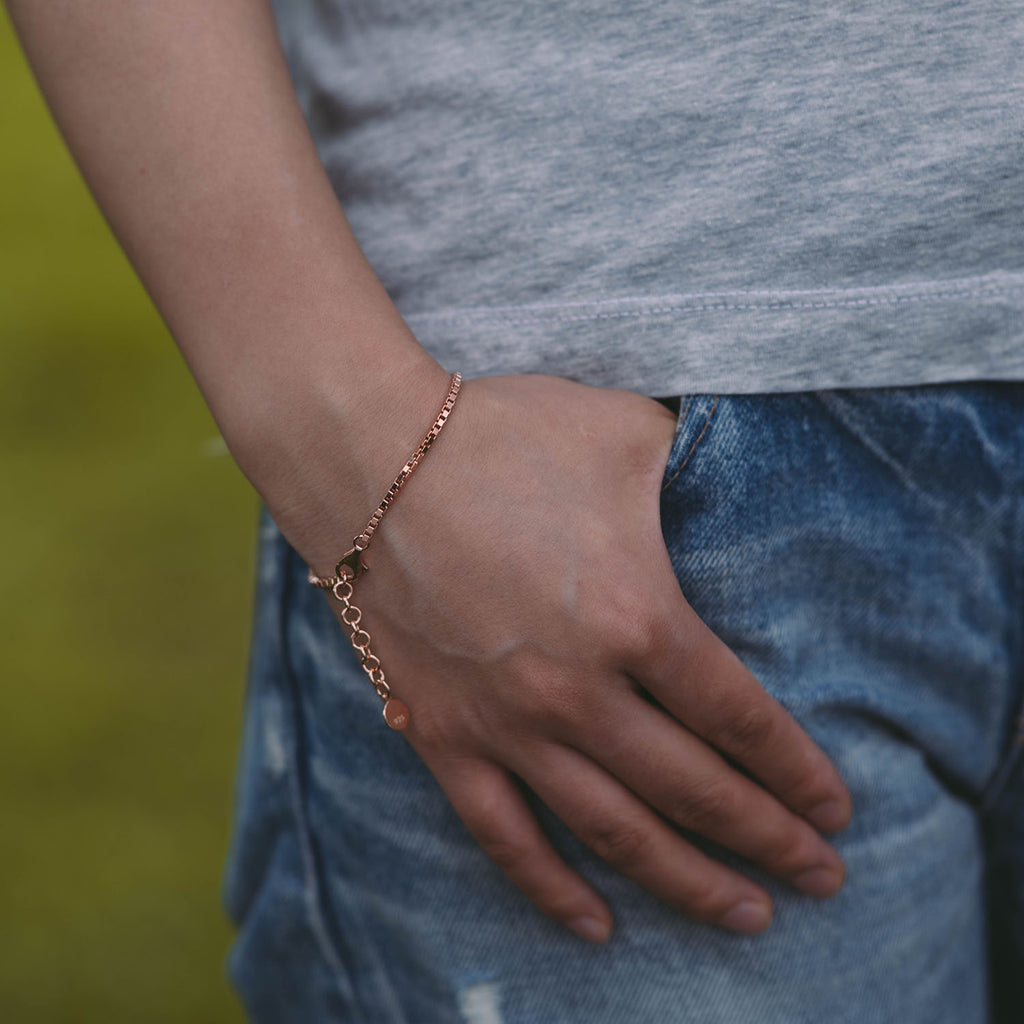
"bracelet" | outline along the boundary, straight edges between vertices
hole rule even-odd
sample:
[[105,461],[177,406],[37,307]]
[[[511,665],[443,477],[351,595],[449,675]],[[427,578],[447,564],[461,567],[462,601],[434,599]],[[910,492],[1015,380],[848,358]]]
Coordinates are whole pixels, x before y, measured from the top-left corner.
[[350,629],[350,641],[360,657],[361,664],[384,703],[383,714],[386,722],[392,729],[399,730],[406,728],[411,720],[411,713],[404,702],[392,696],[379,659],[370,649],[371,636],[360,626],[362,611],[352,603],[354,581],[369,568],[364,559],[363,554],[389,506],[438,435],[454,406],[462,380],[461,373],[455,372],[450,378],[448,394],[433,424],[391,485],[363,531],[354,538],[352,548],[342,555],[335,568],[335,576],[320,577],[309,567],[308,582],[314,586],[330,591],[343,606],[340,618]]

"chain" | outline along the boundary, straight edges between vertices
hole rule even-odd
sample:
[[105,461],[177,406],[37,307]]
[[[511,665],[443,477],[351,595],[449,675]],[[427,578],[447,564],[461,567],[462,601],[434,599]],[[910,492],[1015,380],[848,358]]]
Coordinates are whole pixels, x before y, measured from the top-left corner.
[[379,659],[370,649],[371,638],[367,630],[360,626],[362,611],[350,601],[353,595],[352,584],[346,577],[334,584],[332,591],[336,599],[342,603],[341,619],[350,629],[350,641],[360,656],[360,662],[381,698],[387,702],[392,695]]
[[456,372],[451,377],[448,394],[444,403],[433,424],[391,485],[363,531],[353,542],[353,547],[360,552],[368,546],[370,539],[393,500],[438,435],[454,406],[462,380],[460,372]]
[[448,395],[433,424],[391,485],[363,531],[354,539],[352,548],[343,555],[335,567],[336,576],[320,577],[310,567],[308,579],[313,586],[330,591],[343,606],[340,616],[350,632],[350,641],[359,655],[362,668],[366,671],[378,694],[384,702],[384,718],[392,729],[403,730],[411,721],[411,714],[404,702],[392,696],[379,659],[370,649],[371,636],[361,625],[362,611],[351,601],[354,595],[353,582],[369,568],[362,556],[385,513],[399,491],[434,441],[452,410],[461,384],[461,373],[455,372],[450,379]]

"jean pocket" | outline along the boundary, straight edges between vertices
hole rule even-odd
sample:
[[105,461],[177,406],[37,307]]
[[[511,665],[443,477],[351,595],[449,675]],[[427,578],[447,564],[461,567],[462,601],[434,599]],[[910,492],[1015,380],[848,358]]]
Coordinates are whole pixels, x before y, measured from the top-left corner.
[[675,432],[672,447],[662,477],[660,491],[665,492],[675,484],[709,433],[715,411],[721,396],[709,394],[689,394],[680,396]]

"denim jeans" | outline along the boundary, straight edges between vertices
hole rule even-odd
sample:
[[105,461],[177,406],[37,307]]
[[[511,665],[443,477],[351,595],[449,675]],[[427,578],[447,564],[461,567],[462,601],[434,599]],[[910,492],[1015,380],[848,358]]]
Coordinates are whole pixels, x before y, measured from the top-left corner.
[[847,863],[847,883],[832,900],[814,901],[727,850],[714,853],[768,889],[776,910],[766,933],[747,937],[694,922],[598,859],[527,789],[526,796],[556,848],[609,901],[616,929],[606,946],[590,945],[537,911],[478,847],[417,754],[381,719],[380,702],[322,594],[307,585],[304,565],[263,511],[253,639],[233,841],[225,883],[226,905],[238,928],[228,971],[254,1022],[439,1024],[967,1024],[1024,1020],[1024,730],[1024,382],[968,383],[784,393],[681,396],[674,445],[663,475],[661,526],[679,583],[689,603],[833,760],[854,797],[853,823],[830,838]]

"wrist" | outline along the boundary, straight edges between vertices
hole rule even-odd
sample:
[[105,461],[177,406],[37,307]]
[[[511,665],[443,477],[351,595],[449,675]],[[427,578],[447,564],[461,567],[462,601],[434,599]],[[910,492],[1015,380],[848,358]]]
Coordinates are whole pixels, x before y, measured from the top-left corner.
[[447,392],[450,374],[416,343],[408,348],[379,345],[355,371],[349,360],[309,376],[301,375],[259,385],[260,399],[247,402],[244,416],[236,417],[223,435],[237,463],[259,494],[284,534],[308,563],[328,568],[358,533],[431,424]]

